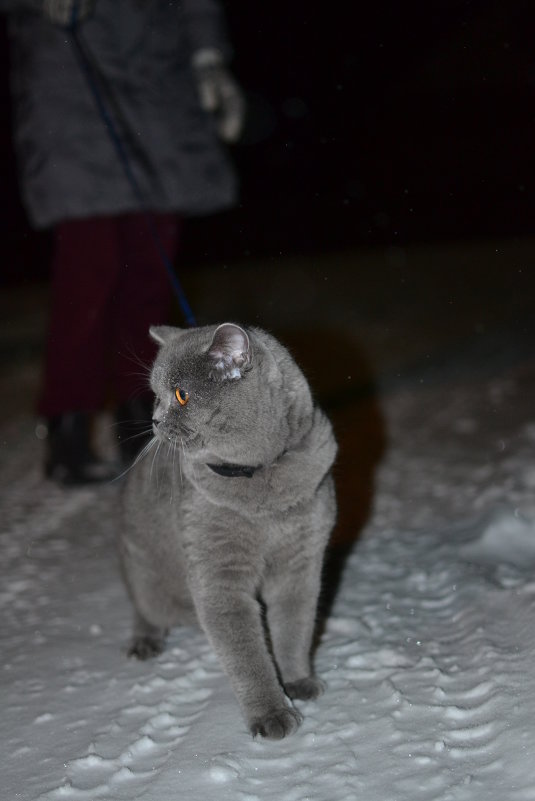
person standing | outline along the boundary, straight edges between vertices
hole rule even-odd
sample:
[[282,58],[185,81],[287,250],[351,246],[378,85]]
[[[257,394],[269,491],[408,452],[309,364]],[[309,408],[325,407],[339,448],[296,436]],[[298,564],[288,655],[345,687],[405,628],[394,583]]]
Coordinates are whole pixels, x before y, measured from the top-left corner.
[[[113,396],[119,428],[120,451],[125,461],[133,459],[141,441],[133,434],[147,432],[152,414],[147,376],[140,376],[140,363],[148,368],[156,352],[148,336],[149,325],[167,323],[172,297],[171,283],[154,238],[160,241],[172,263],[179,247],[181,223],[186,216],[209,214],[232,206],[236,199],[236,179],[224,145],[239,138],[244,116],[243,97],[227,66],[232,54],[219,4],[211,0],[0,0],[0,9],[8,14],[12,93],[14,104],[14,137],[23,203],[34,228],[53,228],[54,244],[49,328],[38,413],[47,420],[45,475],[65,485],[109,480],[115,469],[95,456],[91,443],[91,417]],[[142,196],[143,211],[80,65],[70,28],[73,21],[90,59],[98,89],[128,156],[129,166]]]

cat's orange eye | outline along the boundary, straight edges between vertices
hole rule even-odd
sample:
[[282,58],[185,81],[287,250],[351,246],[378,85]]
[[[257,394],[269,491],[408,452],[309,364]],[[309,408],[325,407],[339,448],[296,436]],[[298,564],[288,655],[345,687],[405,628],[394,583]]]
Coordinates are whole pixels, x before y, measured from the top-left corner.
[[175,395],[177,400],[181,406],[185,406],[188,402],[189,398],[189,394],[187,391],[180,388],[175,388]]

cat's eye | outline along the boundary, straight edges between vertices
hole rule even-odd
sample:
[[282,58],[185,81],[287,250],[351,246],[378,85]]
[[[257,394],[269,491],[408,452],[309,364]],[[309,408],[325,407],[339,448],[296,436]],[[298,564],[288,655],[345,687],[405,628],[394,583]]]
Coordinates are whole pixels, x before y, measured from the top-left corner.
[[180,388],[175,388],[175,395],[177,400],[181,406],[185,406],[188,402],[189,398],[189,394],[187,391]]

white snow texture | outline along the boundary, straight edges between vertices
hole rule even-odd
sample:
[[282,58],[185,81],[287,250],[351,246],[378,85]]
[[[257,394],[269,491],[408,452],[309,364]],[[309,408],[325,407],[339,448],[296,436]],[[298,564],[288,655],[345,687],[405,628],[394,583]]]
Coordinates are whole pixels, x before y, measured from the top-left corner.
[[362,535],[351,549],[337,596],[316,653],[316,669],[328,688],[317,702],[297,703],[305,719],[297,734],[277,743],[250,738],[226,679],[203,634],[193,629],[173,630],[166,652],[153,661],[140,663],[126,658],[131,612],[118,573],[113,549],[117,486],[63,491],[42,480],[29,416],[3,426],[0,474],[2,518],[2,688],[0,797],[5,801],[112,801],[140,799],[147,801],[264,801],[535,801],[535,578],[534,423],[530,420],[529,391],[535,385],[533,369],[514,372],[503,382],[466,379],[462,386],[398,387],[383,395],[382,404],[390,442],[376,475],[374,508]]

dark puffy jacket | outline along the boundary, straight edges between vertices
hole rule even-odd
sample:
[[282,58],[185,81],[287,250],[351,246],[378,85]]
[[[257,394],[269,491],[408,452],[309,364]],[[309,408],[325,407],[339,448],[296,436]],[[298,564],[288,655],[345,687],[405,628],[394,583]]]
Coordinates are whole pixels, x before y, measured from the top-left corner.
[[[94,15],[80,25],[80,33],[102,77],[106,101],[121,134],[148,207],[156,211],[175,211],[192,215],[208,213],[230,206],[235,200],[235,179],[226,155],[216,136],[212,119],[200,106],[190,59],[197,49],[214,48],[228,53],[219,6],[212,0],[96,0]],[[39,0],[0,0],[0,10],[9,12],[8,26],[11,49],[11,80],[14,103],[15,137],[23,200],[34,226],[43,228],[63,219],[119,213],[138,209],[137,202],[78,63],[69,34],[42,17]]]

